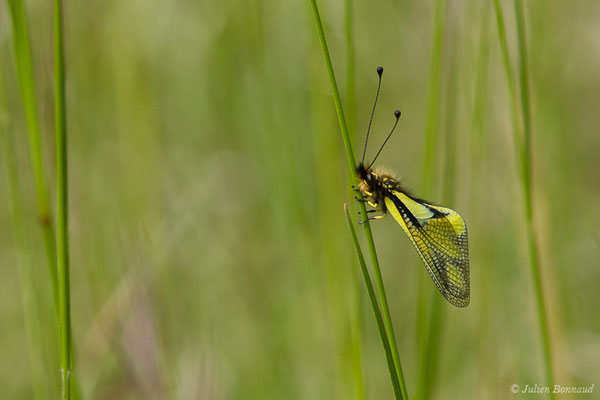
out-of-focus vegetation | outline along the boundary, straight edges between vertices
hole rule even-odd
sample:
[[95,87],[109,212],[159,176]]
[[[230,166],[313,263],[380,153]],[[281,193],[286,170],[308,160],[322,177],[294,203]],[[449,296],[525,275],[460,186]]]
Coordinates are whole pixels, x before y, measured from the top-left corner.
[[[71,297],[75,370],[80,396],[87,399],[237,399],[350,399],[357,394],[352,326],[361,323],[360,348],[366,398],[392,398],[392,390],[384,356],[343,215],[342,204],[351,201],[345,157],[327,77],[308,2],[248,1],[192,2],[116,1],[64,3],[70,194]],[[434,355],[432,399],[506,399],[512,384],[544,385],[544,367],[526,241],[521,188],[513,141],[511,112],[492,1],[446,2],[443,20],[439,99],[436,103],[436,157],[428,199],[458,210],[468,223],[471,261],[471,305],[462,311],[443,302],[443,320]],[[600,3],[588,0],[559,3],[525,2],[532,126],[533,200],[557,385],[600,387],[600,184],[600,54]],[[0,133],[4,135],[0,180],[0,319],[0,387],[3,398],[56,398],[59,391],[57,323],[28,150],[26,121],[19,91],[8,1],[0,2]],[[360,152],[377,83],[376,66],[386,67],[367,157],[372,156],[394,122],[393,109],[403,110],[398,129],[377,161],[398,172],[407,186],[420,193],[427,121],[434,25],[434,2],[353,2],[356,102],[347,108],[356,152]],[[418,287],[426,273],[407,237],[390,217],[372,224],[389,300],[409,394],[416,393],[420,360],[418,329]],[[26,2],[46,177],[54,211],[55,154],[53,133],[52,56],[52,3],[33,0]],[[342,97],[346,97],[347,55],[344,2],[319,2]],[[13,155],[24,217],[18,228],[25,240],[16,245],[6,155]],[[517,47],[513,2],[502,3],[515,74]],[[426,291],[437,291],[427,279]],[[443,185],[452,178],[452,191]]]

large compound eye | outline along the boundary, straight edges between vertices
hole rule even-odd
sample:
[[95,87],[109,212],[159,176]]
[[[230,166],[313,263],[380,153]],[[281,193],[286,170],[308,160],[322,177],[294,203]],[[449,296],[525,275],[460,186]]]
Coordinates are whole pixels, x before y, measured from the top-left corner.
[[371,182],[372,179],[372,175],[371,174],[367,174],[366,176],[366,180],[369,182]]

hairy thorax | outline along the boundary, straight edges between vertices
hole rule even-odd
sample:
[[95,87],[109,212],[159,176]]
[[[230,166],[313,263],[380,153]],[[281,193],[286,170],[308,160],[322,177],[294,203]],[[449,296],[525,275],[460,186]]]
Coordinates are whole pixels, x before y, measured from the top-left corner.
[[357,187],[372,203],[376,204],[381,202],[388,192],[401,189],[399,183],[388,170],[380,167],[372,168],[367,168],[364,164],[360,164],[357,168]]

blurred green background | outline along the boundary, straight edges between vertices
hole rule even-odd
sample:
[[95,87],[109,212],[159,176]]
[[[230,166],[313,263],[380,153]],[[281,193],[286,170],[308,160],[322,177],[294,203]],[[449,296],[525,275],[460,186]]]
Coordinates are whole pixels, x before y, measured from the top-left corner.
[[[69,145],[72,312],[76,370],[82,399],[342,399],[359,398],[361,379],[368,399],[393,397],[386,364],[343,215],[343,202],[353,203],[339,127],[308,1],[64,1]],[[367,158],[374,155],[393,123],[393,109],[403,112],[397,131],[377,161],[394,170],[417,194],[457,210],[468,223],[471,267],[471,305],[462,310],[445,303],[430,385],[434,399],[506,399],[512,384],[544,385],[542,357],[523,220],[522,198],[512,133],[511,113],[492,1],[448,1],[444,8],[439,83],[433,121],[427,104],[431,85],[435,4],[431,2],[353,2],[354,74],[349,73],[345,2],[323,1],[319,4],[356,151],[360,155],[377,82],[376,66],[386,67]],[[525,2],[533,128],[534,205],[557,385],[596,385],[595,394],[575,398],[600,398],[600,95],[600,2],[589,0],[550,3],[536,0]],[[25,282],[19,271],[5,173],[0,179],[0,354],[0,385],[3,398],[57,398],[59,387],[57,326],[36,207],[22,105],[16,78],[11,22],[7,1],[0,3],[0,57],[4,84],[1,129],[12,138],[23,202],[33,278]],[[416,391],[419,363],[418,286],[436,292],[409,240],[390,217],[373,225],[409,394]],[[26,1],[49,191],[54,200],[54,164],[51,2]],[[428,120],[438,134],[431,190],[422,194],[424,139]],[[502,2],[512,59],[517,55],[513,2]],[[34,288],[33,314],[24,314],[22,284]],[[355,350],[360,349],[362,379],[356,374]]]

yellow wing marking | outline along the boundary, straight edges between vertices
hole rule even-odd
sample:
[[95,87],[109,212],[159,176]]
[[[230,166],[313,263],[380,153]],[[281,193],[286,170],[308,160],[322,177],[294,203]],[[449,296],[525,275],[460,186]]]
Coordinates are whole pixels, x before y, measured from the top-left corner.
[[424,205],[417,202],[411,199],[411,198],[400,192],[394,191],[393,194],[397,196],[408,209],[417,219],[422,220],[427,220],[433,216],[433,212],[428,208]]
[[392,194],[396,197],[385,197],[385,204],[387,209],[407,234],[418,252],[435,284],[446,299],[458,307],[465,307],[469,304],[470,296],[468,246],[466,225],[460,215],[453,210],[416,201],[401,192],[393,191]]
[[453,210],[446,208],[437,206],[429,205],[429,207],[433,208],[441,212],[446,214],[446,217],[453,227],[457,235],[459,235],[466,232],[466,226],[464,221],[460,215]]

